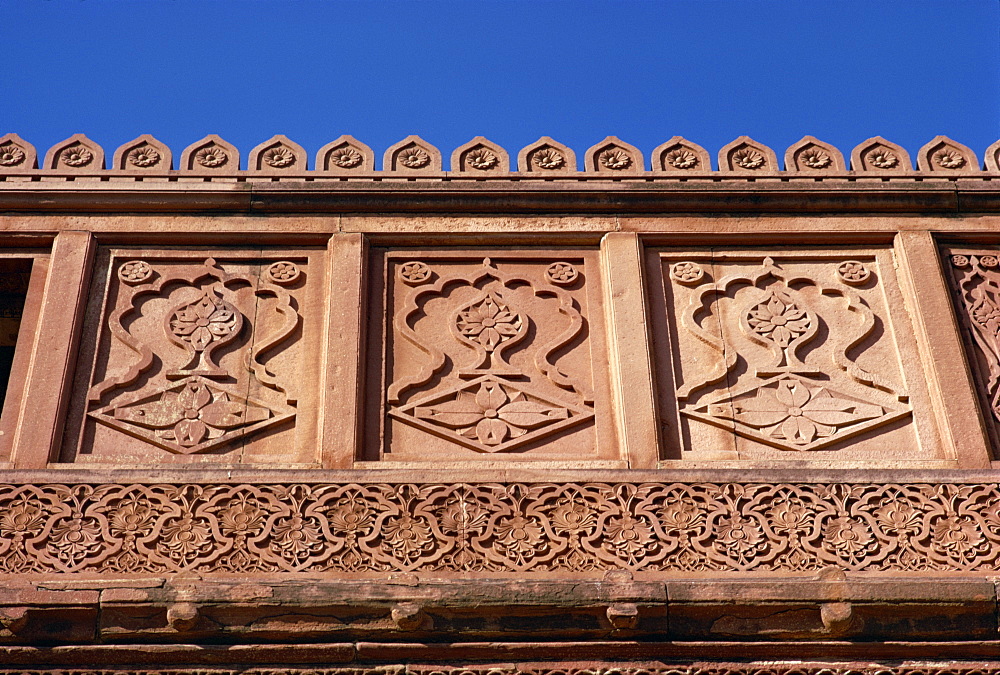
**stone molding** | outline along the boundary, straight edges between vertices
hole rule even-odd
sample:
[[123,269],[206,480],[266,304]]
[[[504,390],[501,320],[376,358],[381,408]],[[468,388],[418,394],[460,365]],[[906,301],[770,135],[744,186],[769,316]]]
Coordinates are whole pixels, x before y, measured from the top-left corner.
[[[997,172],[997,142],[984,151],[986,159],[984,168],[973,150],[944,136],[937,136],[917,152],[917,170],[912,169],[909,155],[903,148],[878,136],[856,145],[851,154],[851,170],[847,170],[840,150],[809,135],[786,149],[784,167],[780,167],[774,150],[743,135],[719,150],[720,167],[712,168],[707,151],[677,135],[652,151],[652,168],[646,167],[642,151],[611,135],[588,149],[579,168],[573,150],[546,136],[520,150],[516,170],[510,170],[506,149],[479,136],[452,152],[451,171],[443,171],[441,151],[417,136],[410,136],[386,150],[383,168],[375,170],[372,152],[364,143],[345,135],[319,149],[314,167],[307,168],[306,153],[299,145],[279,134],[255,147],[249,154],[250,168],[241,167],[239,149],[213,134],[184,149],[178,169],[172,169],[169,148],[147,134],[119,147],[110,168],[104,168],[103,149],[80,133],[50,148],[41,167],[36,166],[34,146],[11,133],[0,139],[0,145],[18,148],[6,162],[0,158],[0,181],[23,175],[65,176],[76,180],[92,176],[104,179],[130,175],[141,168],[143,176],[180,176],[188,173],[209,181],[214,177],[266,180],[338,179],[345,176],[371,180],[376,174],[399,173],[423,179],[450,176],[497,180],[511,175],[549,180],[573,174],[574,180],[604,181],[693,178],[707,174],[722,174],[729,178],[757,179],[775,175],[806,174],[810,180],[873,173],[885,178],[932,175],[936,178],[978,177]],[[142,146],[154,148],[156,157],[144,155],[128,164],[127,153]],[[60,159],[65,149],[79,146],[87,151],[68,163]],[[465,154],[482,149],[484,158],[466,166]],[[330,152],[347,148],[345,155],[330,159]],[[413,157],[397,158],[399,152],[412,149]],[[535,158],[540,150],[553,155]],[[271,150],[265,162],[260,156]]]
[[832,568],[855,572],[949,575],[996,573],[1000,568],[1000,486],[993,484],[916,484],[616,483],[570,483],[164,484],[53,484],[0,486],[0,575],[108,575],[329,573],[367,576],[391,573],[433,573],[437,576],[599,576],[612,570],[672,578],[711,573],[739,572],[804,577]]

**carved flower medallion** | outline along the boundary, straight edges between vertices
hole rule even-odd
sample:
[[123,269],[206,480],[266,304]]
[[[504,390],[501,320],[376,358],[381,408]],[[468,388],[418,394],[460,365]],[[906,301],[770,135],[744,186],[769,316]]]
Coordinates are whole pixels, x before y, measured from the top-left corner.
[[616,148],[608,148],[600,153],[598,157],[599,163],[606,168],[612,170],[622,170],[627,168],[632,162],[630,156],[623,150]]
[[563,155],[554,148],[550,147],[545,147],[535,152],[532,158],[532,163],[544,170],[555,170],[562,166],[565,162]]
[[128,152],[127,157],[128,162],[135,166],[142,168],[147,168],[156,165],[160,159],[160,153],[153,147],[147,144],[132,149]]
[[431,268],[425,263],[418,261],[411,261],[401,265],[397,273],[402,281],[408,285],[413,286],[423,284],[430,280],[432,273]]
[[799,308],[786,294],[772,292],[767,300],[760,303],[750,310],[747,320],[754,333],[780,347],[784,348],[789,346],[792,342],[806,333],[811,328],[812,320],[806,311]]
[[169,328],[175,337],[189,344],[196,351],[204,351],[211,343],[227,341],[236,335],[242,324],[242,317],[236,308],[213,293],[206,292],[200,298],[176,310],[169,321]]
[[871,273],[869,269],[861,262],[852,260],[843,262],[839,265],[837,270],[838,274],[843,281],[850,285],[862,285],[870,279]]
[[401,150],[398,156],[399,163],[408,168],[413,169],[422,168],[430,163],[430,155],[420,147],[414,146]]
[[802,152],[800,156],[800,160],[803,165],[812,169],[825,169],[832,165],[833,161],[829,154],[817,147],[810,147]]
[[90,163],[93,158],[93,153],[83,145],[77,144],[61,151],[60,156],[61,161],[65,164],[72,167],[81,167]]
[[341,168],[352,168],[360,165],[363,160],[363,155],[355,149],[349,146],[342,146],[332,151],[329,156],[329,161],[337,166]]
[[147,262],[140,260],[135,260],[124,263],[119,269],[118,272],[119,279],[123,282],[130,285],[140,284],[151,279],[153,275],[153,269]]
[[209,145],[198,150],[195,155],[195,159],[197,163],[207,168],[217,168],[222,166],[228,162],[228,155],[221,147],[214,145]]
[[569,263],[563,262],[556,262],[549,266],[546,271],[546,279],[552,283],[565,286],[573,284],[579,278],[579,273],[577,269]]
[[299,515],[278,519],[273,528],[274,536],[270,547],[287,559],[294,560],[301,560],[321,550],[323,539],[321,529],[316,518],[306,518]]
[[766,160],[763,154],[750,147],[744,147],[735,151],[732,156],[732,160],[735,165],[744,169],[752,170],[756,170],[764,167]]
[[268,279],[272,282],[281,285],[288,285],[297,281],[301,274],[300,270],[296,264],[289,261],[279,261],[270,265],[267,270]]
[[666,158],[666,163],[677,169],[685,170],[695,168],[698,164],[698,156],[693,152],[683,148],[677,148],[667,153]]
[[518,335],[524,326],[524,319],[520,314],[513,310],[494,292],[490,292],[483,299],[457,314],[457,325],[460,335],[469,340],[477,343],[488,352],[492,352],[501,344]]
[[844,516],[831,520],[824,529],[824,540],[826,544],[845,557],[854,557],[864,552],[867,547],[873,542],[873,537],[867,525],[857,520]]
[[25,154],[23,150],[12,143],[8,143],[0,146],[0,166],[15,166],[23,162],[25,158]]
[[885,169],[890,169],[898,165],[899,161],[898,157],[888,149],[879,147],[872,150],[866,155],[867,162],[876,168]]
[[699,264],[688,261],[682,261],[671,266],[671,278],[677,282],[686,285],[694,285],[698,283],[703,279],[705,274],[703,269]]
[[469,166],[475,169],[485,171],[493,168],[498,164],[499,160],[495,153],[486,148],[481,147],[470,151],[466,157],[466,161]]
[[966,161],[963,155],[954,149],[945,147],[939,150],[933,154],[933,161],[943,168],[948,169],[958,169],[965,165]]
[[35,504],[21,497],[0,512],[0,533],[5,537],[19,541],[28,536],[33,535],[41,530],[45,522],[45,513]]
[[264,151],[262,157],[262,161],[269,166],[276,168],[285,168],[291,166],[295,161],[295,154],[288,148],[281,145],[277,145]]

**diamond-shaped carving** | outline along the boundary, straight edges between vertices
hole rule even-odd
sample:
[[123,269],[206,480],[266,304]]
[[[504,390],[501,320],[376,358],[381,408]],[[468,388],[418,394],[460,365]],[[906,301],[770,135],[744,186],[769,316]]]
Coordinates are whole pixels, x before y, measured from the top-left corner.
[[531,388],[487,375],[432,394],[390,411],[391,415],[414,426],[459,443],[478,451],[492,453],[504,452],[591,419],[594,414],[589,408],[539,395]]
[[172,385],[150,392],[144,392],[89,414],[107,426],[148,441],[171,452],[182,454],[201,453],[223,444],[235,438],[276,424],[295,416],[291,408],[277,410],[260,401],[251,399],[202,377],[191,376]]
[[784,373],[759,385],[749,386],[733,393],[683,411],[685,415],[734,431],[741,436],[763,442],[783,450],[804,451],[822,448],[909,414],[909,408],[892,409],[832,389],[823,383]]

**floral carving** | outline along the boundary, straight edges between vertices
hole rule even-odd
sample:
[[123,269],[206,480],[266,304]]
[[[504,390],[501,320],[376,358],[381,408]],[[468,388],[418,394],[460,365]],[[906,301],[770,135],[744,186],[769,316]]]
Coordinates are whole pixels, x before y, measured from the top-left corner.
[[288,148],[282,145],[278,145],[267,149],[263,152],[261,158],[264,163],[274,168],[285,168],[291,166],[295,161],[295,154]]
[[546,548],[542,528],[533,520],[520,515],[503,519],[496,525],[496,545],[506,556],[519,564],[523,564],[528,560]]
[[75,167],[81,167],[90,163],[93,158],[93,153],[82,145],[78,144],[67,148],[61,151],[60,156],[61,161],[68,166]]
[[846,558],[855,558],[861,556],[873,544],[874,538],[869,528],[863,522],[845,516],[841,516],[830,521],[824,529],[824,541],[832,548]]
[[606,168],[612,170],[622,170],[628,167],[633,162],[626,152],[618,148],[608,148],[601,152],[598,156],[599,163]]
[[125,262],[119,269],[118,274],[120,280],[125,283],[131,285],[135,285],[143,283],[150,280],[153,276],[153,269],[147,262],[140,260]]
[[199,378],[191,378],[180,385],[166,390],[151,400],[118,408],[113,411],[114,419],[154,431],[156,437],[183,451],[200,446],[207,440],[220,440],[234,430],[266,420],[272,415],[269,409],[249,403],[246,399],[232,398],[227,392],[214,388]]
[[227,342],[234,337],[242,325],[242,315],[230,304],[214,293],[206,292],[196,300],[177,309],[169,319],[169,329],[175,337],[190,345],[196,351],[203,351],[214,342]]
[[978,349],[979,358],[973,362],[985,397],[995,419],[1000,422],[1000,277],[997,269],[1000,264],[1000,258],[990,251],[975,255],[959,253],[950,255],[956,299],[962,314],[964,323]]
[[700,282],[704,278],[705,274],[703,268],[696,263],[688,261],[682,261],[671,266],[671,278],[676,282],[687,285],[694,285]]
[[429,164],[430,160],[430,155],[420,147],[415,146],[411,146],[400,151],[398,158],[399,163],[408,168],[413,169],[421,168]]
[[697,155],[692,151],[682,148],[678,148],[668,152],[665,158],[667,164],[677,169],[685,170],[695,168],[699,162]]
[[495,167],[498,164],[499,160],[495,153],[484,147],[480,147],[469,152],[466,156],[466,163],[471,167],[478,170],[488,170]]
[[962,167],[966,164],[966,159],[961,153],[951,148],[945,147],[935,152],[932,156],[933,161],[941,167],[945,169],[958,169]]
[[801,164],[812,169],[825,169],[832,165],[833,161],[830,155],[823,150],[817,147],[811,147],[803,151],[799,157]]
[[764,547],[765,539],[760,527],[755,520],[733,513],[721,519],[718,528],[717,546],[723,549],[729,557],[744,564]]
[[778,380],[771,385],[759,387],[752,398],[738,399],[711,405],[708,413],[714,416],[733,420],[753,429],[764,438],[779,438],[795,448],[806,449],[817,440],[829,439],[847,427],[880,417],[885,413],[882,407],[835,395],[825,387],[813,384],[810,388],[803,379],[788,378]]
[[868,281],[871,277],[871,271],[861,262],[852,260],[843,262],[839,265],[837,270],[838,274],[843,281],[850,285],[862,285]]
[[55,551],[56,557],[69,564],[76,564],[83,558],[97,550],[100,546],[101,527],[94,518],[84,518],[78,515],[64,520],[53,526],[50,536],[50,545]]
[[211,533],[206,520],[188,514],[168,521],[162,529],[162,538],[160,542],[160,546],[167,556],[183,564],[209,549],[212,545]]
[[229,159],[228,154],[220,147],[216,145],[209,145],[198,150],[195,154],[195,161],[199,164],[207,168],[217,168],[226,164]]
[[772,292],[766,300],[758,304],[750,310],[747,320],[754,333],[783,348],[806,333],[811,327],[812,319],[806,312],[798,307],[786,293]]
[[879,147],[868,152],[866,156],[867,162],[874,167],[882,169],[891,169],[899,164],[899,160],[897,156],[887,148]]
[[732,155],[732,160],[735,165],[744,169],[755,170],[762,168],[766,164],[766,160],[763,154],[750,147],[744,147],[735,151]]
[[554,170],[559,168],[565,163],[565,159],[561,153],[554,148],[550,147],[545,147],[535,152],[532,158],[532,162],[538,167],[544,170]]
[[531,430],[570,418],[570,410],[528,400],[522,392],[508,393],[499,382],[486,380],[481,383],[477,392],[459,391],[454,399],[437,404],[417,408],[415,414],[417,418],[426,420],[454,429],[463,436],[476,439],[485,446],[499,446],[509,438],[517,438],[526,434]]
[[408,559],[417,555],[431,544],[432,538],[430,529],[422,518],[417,518],[405,512],[398,518],[389,521],[383,526],[385,539],[388,548],[399,558]]
[[22,163],[25,159],[25,155],[24,151],[13,143],[6,143],[0,147],[0,166],[15,166]]
[[156,165],[160,160],[160,153],[152,146],[147,144],[132,149],[128,152],[127,157],[128,162],[135,166],[142,168],[146,168]]
[[274,534],[272,549],[278,552],[285,559],[291,561],[300,561],[317,552],[321,549],[323,541],[319,523],[316,518],[306,518],[299,515],[278,519],[273,528]]
[[294,263],[287,261],[280,261],[272,264],[268,267],[267,272],[268,279],[272,282],[281,285],[287,285],[295,283],[299,278],[301,274],[299,267]]
[[422,284],[427,282],[431,279],[432,271],[428,265],[419,261],[412,261],[400,265],[398,273],[400,278],[407,284],[413,286]]
[[579,273],[577,269],[569,263],[563,262],[557,262],[552,264],[547,268],[545,273],[547,280],[554,284],[564,286],[573,284],[579,277]]
[[457,314],[457,324],[460,335],[479,344],[488,352],[494,351],[498,346],[516,336],[523,330],[524,322],[522,315],[514,311],[494,292],[490,292],[483,299]]
[[38,533],[43,527],[45,523],[45,514],[40,507],[22,498],[12,503],[0,512],[0,532],[7,538],[17,541]]
[[115,535],[125,537],[128,541],[148,533],[152,529],[157,514],[148,500],[133,497],[122,502],[113,512],[109,522],[110,532]]
[[329,161],[340,168],[352,168],[361,164],[363,160],[363,155],[354,148],[345,145],[335,149],[329,154]]

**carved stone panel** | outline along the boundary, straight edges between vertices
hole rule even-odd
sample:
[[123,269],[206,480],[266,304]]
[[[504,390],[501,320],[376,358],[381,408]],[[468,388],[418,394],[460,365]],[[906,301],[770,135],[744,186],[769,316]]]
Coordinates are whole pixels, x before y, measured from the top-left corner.
[[377,252],[372,274],[380,273],[373,299],[372,320],[366,455],[360,459],[402,461],[455,461],[618,460],[608,409],[604,335],[601,317],[601,287],[595,251],[438,251],[394,250]]
[[911,462],[947,467],[953,459],[940,449],[930,415],[926,390],[907,312],[894,278],[892,252],[884,249],[824,251],[715,250],[660,252],[656,260],[662,276],[660,301],[658,351],[663,419],[671,439],[665,459],[821,462],[828,465],[904,466]]
[[992,442],[994,458],[1000,453],[1000,247],[983,247],[974,248],[951,247],[944,250],[945,263],[951,283],[954,305],[961,326],[968,359],[972,368],[982,407],[984,420]]
[[155,464],[197,462],[309,464],[317,461],[316,420],[320,347],[324,265],[316,251],[159,251],[118,249],[102,251],[94,284],[61,461],[124,464]]

